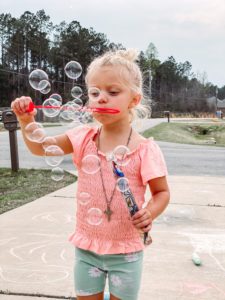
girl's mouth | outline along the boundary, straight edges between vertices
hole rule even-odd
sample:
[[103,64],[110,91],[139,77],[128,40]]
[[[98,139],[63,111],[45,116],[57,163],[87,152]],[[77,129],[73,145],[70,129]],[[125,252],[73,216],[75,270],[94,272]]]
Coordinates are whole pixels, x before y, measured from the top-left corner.
[[94,112],[99,113],[116,114],[120,112],[120,110],[115,108],[97,107],[93,107],[90,109]]

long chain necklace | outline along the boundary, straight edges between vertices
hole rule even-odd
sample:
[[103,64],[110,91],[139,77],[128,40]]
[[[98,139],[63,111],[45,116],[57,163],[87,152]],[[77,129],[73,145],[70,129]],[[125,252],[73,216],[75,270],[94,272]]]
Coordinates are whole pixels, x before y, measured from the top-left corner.
[[[108,197],[106,191],[106,189],[103,177],[101,163],[101,159],[99,159],[100,170],[100,174],[102,185],[104,195],[107,206],[106,210],[104,212],[106,215],[109,222],[111,220],[111,216],[113,212],[110,207],[114,196],[117,184],[117,182],[116,182],[111,195],[108,199]],[[97,144],[97,157],[98,155],[98,151],[100,148],[100,139],[101,127],[98,131]],[[131,139],[132,131],[132,126],[130,130],[130,131],[126,145],[127,148],[129,144]]]

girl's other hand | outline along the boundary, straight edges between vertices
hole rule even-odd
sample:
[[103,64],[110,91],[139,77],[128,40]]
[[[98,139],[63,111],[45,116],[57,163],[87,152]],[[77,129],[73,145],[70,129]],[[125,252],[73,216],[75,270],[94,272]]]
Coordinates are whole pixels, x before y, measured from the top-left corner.
[[132,218],[132,222],[135,227],[143,232],[147,232],[151,230],[152,224],[152,217],[150,212],[147,208],[143,208],[136,212],[136,213]]
[[25,121],[25,122],[31,120],[36,114],[36,109],[30,112],[27,112],[27,111],[29,107],[29,103],[33,101],[32,100],[31,98],[26,96],[21,96],[23,97],[17,98],[11,103],[11,108],[16,115],[18,119],[18,120]]

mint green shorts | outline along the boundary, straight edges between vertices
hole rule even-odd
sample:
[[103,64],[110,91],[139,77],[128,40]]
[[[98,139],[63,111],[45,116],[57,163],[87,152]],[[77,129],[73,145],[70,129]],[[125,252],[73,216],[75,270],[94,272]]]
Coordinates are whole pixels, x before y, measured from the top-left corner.
[[104,291],[107,276],[108,276],[109,288],[109,292],[119,299],[126,300],[138,300],[138,293],[140,286],[142,270],[143,255],[143,251],[135,252],[127,254],[115,254],[99,255],[93,252],[85,250],[79,248],[75,248],[75,264],[74,269],[75,289],[77,296],[85,296],[97,294]]

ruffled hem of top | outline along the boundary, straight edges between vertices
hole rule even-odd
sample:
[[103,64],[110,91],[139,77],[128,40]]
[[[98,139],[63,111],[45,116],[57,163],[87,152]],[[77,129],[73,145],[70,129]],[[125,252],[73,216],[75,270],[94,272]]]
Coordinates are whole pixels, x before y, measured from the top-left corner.
[[69,237],[69,241],[75,246],[82,249],[91,251],[101,255],[108,254],[117,254],[124,253],[122,254],[136,252],[140,251],[144,249],[144,245],[141,240],[142,239],[134,241],[136,240],[129,241],[131,240],[121,241],[104,241],[96,239],[92,239],[78,233],[74,233]]

